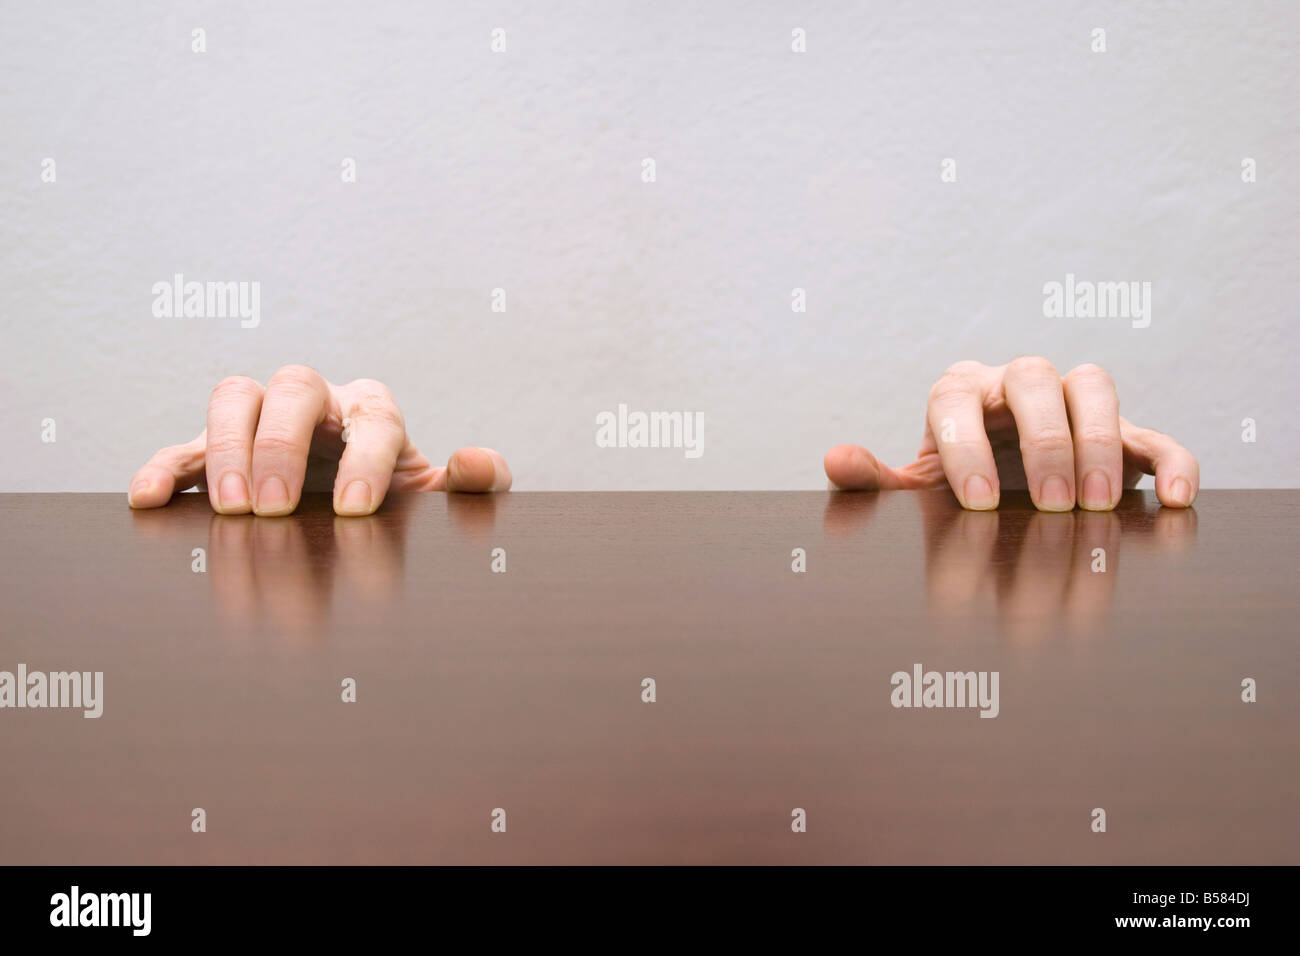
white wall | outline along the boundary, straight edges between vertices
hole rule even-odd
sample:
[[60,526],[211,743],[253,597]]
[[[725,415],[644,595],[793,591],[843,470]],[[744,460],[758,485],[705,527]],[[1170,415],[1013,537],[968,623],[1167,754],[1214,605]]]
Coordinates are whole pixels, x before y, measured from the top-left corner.
[[[821,457],[831,444],[853,440],[900,464],[917,448],[929,382],[955,359],[1045,354],[1062,369],[1093,360],[1114,372],[1127,417],[1179,437],[1200,457],[1205,486],[1296,486],[1300,481],[1297,358],[1300,5],[1293,2],[1053,3],[426,2],[316,5],[307,3],[61,3],[9,0],[0,5],[0,490],[118,490],[157,446],[190,439],[202,426],[209,387],[227,373],[267,378],[283,362],[308,362],[335,380],[378,377],[396,391],[415,441],[434,459],[467,442],[504,451],[522,489],[825,488]],[[618,405],[705,413],[705,455],[596,448],[595,414]],[[262,323],[153,318],[151,285],[178,272],[195,279],[261,282]],[[1065,277],[1153,282],[1152,321],[1044,319],[1042,285]],[[940,183],[941,158],[957,159],[958,182]],[[357,159],[359,183],[341,183],[341,160]],[[808,313],[790,311],[794,286],[808,289]],[[490,291],[507,288],[508,313],[490,311]],[[1240,441],[1244,417],[1258,419],[1258,443]],[[1242,157],[1257,159],[1258,182],[1241,182]],[[507,53],[489,51],[492,28],[506,29]],[[793,28],[807,30],[808,53],[790,52]],[[642,158],[657,160],[657,183],[641,183]],[[206,29],[208,52],[191,53],[192,28]],[[1092,28],[1107,29],[1107,52],[1090,51]],[[42,419],[57,420],[57,442],[41,443]],[[41,183],[43,158],[55,158],[57,182]]]

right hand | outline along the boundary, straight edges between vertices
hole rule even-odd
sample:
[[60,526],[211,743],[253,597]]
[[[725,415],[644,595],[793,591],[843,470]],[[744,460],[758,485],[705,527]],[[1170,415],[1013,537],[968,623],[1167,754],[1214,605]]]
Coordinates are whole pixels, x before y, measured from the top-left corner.
[[1118,415],[1119,399],[1111,376],[1095,365],[1080,365],[1063,377],[1042,357],[1023,356],[996,368],[971,360],[953,365],[931,388],[924,437],[915,461],[898,469],[881,464],[866,448],[844,444],[831,449],[824,458],[825,473],[836,488],[847,490],[917,489],[949,486],[963,507],[974,511],[997,508],[1001,489],[1028,489],[1034,504],[1041,511],[1070,511],[1077,505],[1086,510],[1109,511],[1116,507],[1123,489],[1134,487],[1143,474],[1154,475],[1157,498],[1166,507],[1190,508],[1199,488],[1199,466],[1192,454],[1170,436],[1135,426]]
[[246,376],[226,378],[212,390],[205,429],[190,442],[161,449],[132,477],[127,498],[132,509],[165,506],[176,492],[195,486],[206,487],[213,510],[221,514],[287,515],[296,509],[303,491],[333,489],[334,510],[344,516],[373,514],[389,491],[508,491],[513,478],[502,456],[489,448],[465,447],[453,453],[446,467],[433,467],[406,436],[403,416],[386,385],[364,378],[339,386],[327,382],[317,371],[302,365],[286,365],[276,372],[265,387]]

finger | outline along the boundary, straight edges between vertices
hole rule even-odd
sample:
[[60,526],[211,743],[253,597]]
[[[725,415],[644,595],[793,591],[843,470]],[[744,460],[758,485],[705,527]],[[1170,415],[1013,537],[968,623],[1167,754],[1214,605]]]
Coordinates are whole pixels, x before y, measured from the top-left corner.
[[183,491],[195,485],[204,474],[206,430],[189,443],[163,448],[135,473],[129,485],[128,500],[130,507],[139,509],[154,508],[166,505],[177,491]]
[[1144,473],[1154,475],[1156,492],[1161,504],[1172,507],[1190,507],[1199,490],[1199,466],[1194,456],[1176,441],[1168,436],[1152,430],[1138,427],[1121,418],[1120,425],[1124,456],[1126,460]]
[[1012,361],[1006,368],[1003,381],[1007,404],[1016,422],[1022,460],[1031,497],[1038,509],[1045,511],[1067,511],[1073,509],[1075,502],[1075,472],[1073,446],[1060,376],[1050,362],[1043,358],[1023,357]]
[[1111,376],[1096,365],[1088,364],[1075,368],[1065,376],[1063,386],[1074,450],[1076,486],[1080,507],[1087,510],[1106,511],[1113,509],[1118,501],[1123,486],[1123,458],[1118,413],[1119,401]]
[[329,395],[327,382],[314,370],[298,364],[279,369],[267,384],[254,440],[251,470],[255,493],[254,510],[258,515],[275,516],[288,514],[295,509],[300,498],[313,433],[325,417]]
[[439,477],[434,489],[456,492],[508,491],[512,483],[511,473],[502,456],[493,450],[479,447],[464,447],[453,453],[445,469]]
[[988,389],[985,367],[977,363],[959,363],[948,370],[932,387],[927,406],[927,423],[939,454],[948,483],[964,508],[975,510],[989,510],[997,507],[1000,495],[998,472],[984,423],[984,402]]
[[932,488],[942,485],[943,477],[931,464],[918,461],[902,468],[891,468],[880,462],[867,449],[853,445],[838,445],[829,450],[824,459],[825,473],[835,489],[842,490],[884,490]]
[[245,514],[253,509],[250,491],[252,447],[262,403],[263,387],[251,378],[237,376],[224,379],[212,391],[207,414],[207,434],[206,473],[209,497],[213,510],[220,514]]
[[342,398],[345,418],[345,444],[334,486],[334,510],[338,515],[352,516],[372,514],[387,494],[398,458],[407,441],[403,416],[388,387],[374,380],[358,380],[345,387]]

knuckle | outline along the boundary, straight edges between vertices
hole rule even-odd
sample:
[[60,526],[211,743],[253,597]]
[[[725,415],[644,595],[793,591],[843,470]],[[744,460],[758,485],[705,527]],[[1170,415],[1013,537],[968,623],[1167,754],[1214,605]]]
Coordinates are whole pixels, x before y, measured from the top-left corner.
[[351,406],[351,418],[393,426],[404,430],[404,419],[399,407],[389,388],[382,383],[371,379],[359,379],[349,384],[348,389],[352,393]]
[[1122,446],[1121,439],[1117,431],[1104,425],[1095,424],[1081,426],[1075,429],[1075,438],[1077,443],[1105,451],[1119,452]]
[[315,370],[308,366],[295,364],[283,366],[275,372],[270,381],[268,387],[273,386],[313,392],[318,391],[324,381],[322,376]]
[[254,441],[253,448],[255,457],[283,458],[293,455],[305,450],[293,436],[285,432],[273,429],[265,432],[259,431]]
[[347,385],[348,389],[354,392],[364,400],[393,401],[393,396],[389,388],[384,383],[373,379],[364,378],[354,380]]
[[246,449],[247,443],[244,438],[234,433],[219,433],[208,437],[207,450],[209,455],[219,457],[233,457]]
[[1149,455],[1154,454],[1156,435],[1148,429],[1134,427],[1125,433],[1124,437],[1127,444],[1142,454]]
[[228,376],[216,384],[212,390],[211,395],[212,401],[228,400],[234,398],[260,396],[262,389],[261,385],[257,381],[245,376]]
[[1086,363],[1073,368],[1066,376],[1066,380],[1073,384],[1102,386],[1113,389],[1113,379],[1107,371],[1093,363]]
[[933,384],[928,397],[932,403],[943,405],[959,404],[969,398],[975,391],[968,379],[950,369]]
[[1067,430],[1049,427],[1041,429],[1021,437],[1020,447],[1023,454],[1038,455],[1057,455],[1072,451],[1073,446],[1071,435]]
[[1050,377],[1059,381],[1059,377],[1055,367],[1049,360],[1040,356],[1021,356],[1014,359],[1009,363],[1007,369],[1008,374],[1027,379],[1037,379]]
[[945,373],[954,375],[967,376],[974,375],[982,371],[985,367],[982,363],[972,360],[961,360],[949,366]]
[[176,469],[186,469],[194,464],[201,454],[191,443],[166,446],[155,453],[149,464]]
[[405,432],[405,426],[402,414],[396,405],[389,402],[370,402],[360,401],[354,407],[351,416],[354,421],[363,421],[369,423],[388,427]]

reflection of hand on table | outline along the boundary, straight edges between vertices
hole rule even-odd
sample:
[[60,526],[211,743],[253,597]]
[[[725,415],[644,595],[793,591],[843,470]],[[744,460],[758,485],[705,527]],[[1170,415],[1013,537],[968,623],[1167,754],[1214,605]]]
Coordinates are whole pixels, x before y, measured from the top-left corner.
[[[1022,492],[997,511],[981,512],[960,509],[948,496],[928,493],[916,496],[924,535],[927,603],[932,614],[960,622],[982,607],[996,606],[1002,629],[1017,640],[1037,641],[1060,622],[1074,635],[1091,634],[1104,626],[1112,605],[1122,550],[1170,554],[1187,551],[1196,544],[1197,516],[1195,509],[1148,508],[1144,495],[1137,491],[1122,500],[1115,510],[1103,512],[1077,511],[1060,514],[1031,510]],[[881,499],[876,495],[831,494],[822,519],[826,532],[837,535],[867,534]]]

